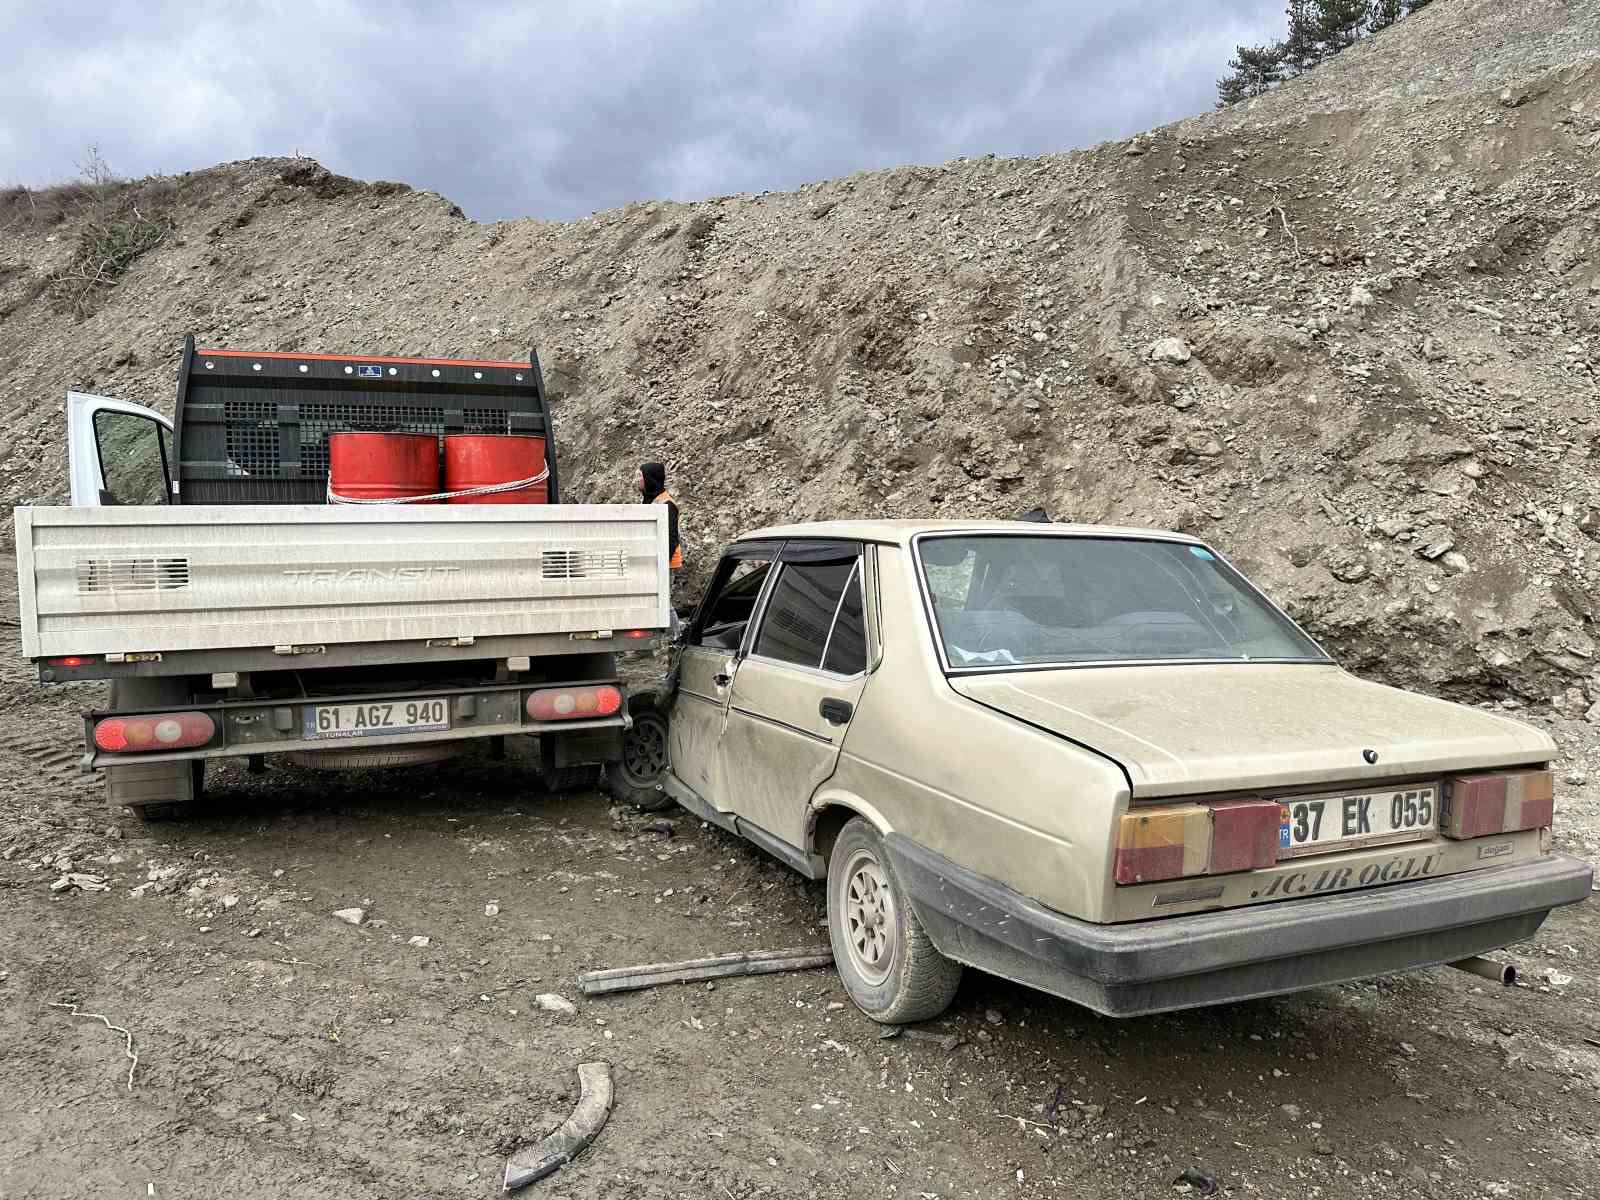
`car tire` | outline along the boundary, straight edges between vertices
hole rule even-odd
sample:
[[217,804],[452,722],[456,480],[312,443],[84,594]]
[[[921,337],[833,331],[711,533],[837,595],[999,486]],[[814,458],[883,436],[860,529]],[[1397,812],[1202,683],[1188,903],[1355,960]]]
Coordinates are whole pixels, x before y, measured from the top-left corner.
[[[105,767],[107,805],[113,814],[126,807],[140,820],[151,823],[183,820],[197,815],[202,810],[206,761],[197,759],[162,762],[133,762]],[[180,679],[121,678],[110,682],[106,709],[112,712],[179,706],[190,703],[193,698],[186,683]]]
[[633,726],[622,734],[622,759],[605,767],[605,786],[613,798],[647,812],[660,812],[672,807],[675,801],[663,791],[662,782],[669,768],[668,753],[668,720],[658,692],[648,691],[634,694],[629,699],[629,713]]
[[827,887],[827,920],[833,952],[840,978],[853,1002],[869,1017],[882,1024],[903,1024],[930,1019],[945,1011],[954,998],[962,977],[962,965],[946,958],[936,949],[896,880],[878,831],[860,817],[851,819],[840,832],[830,854]]

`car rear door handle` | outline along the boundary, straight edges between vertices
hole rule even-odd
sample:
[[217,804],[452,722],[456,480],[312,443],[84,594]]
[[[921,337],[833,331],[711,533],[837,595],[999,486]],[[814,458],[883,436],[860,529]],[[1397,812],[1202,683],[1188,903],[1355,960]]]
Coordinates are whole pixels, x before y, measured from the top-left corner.
[[848,723],[853,715],[853,705],[847,701],[835,698],[823,698],[819,705],[819,712],[823,719],[832,724],[840,725]]
[[732,675],[724,673],[718,673],[713,676],[712,681],[717,688],[724,688],[730,685],[732,681]]

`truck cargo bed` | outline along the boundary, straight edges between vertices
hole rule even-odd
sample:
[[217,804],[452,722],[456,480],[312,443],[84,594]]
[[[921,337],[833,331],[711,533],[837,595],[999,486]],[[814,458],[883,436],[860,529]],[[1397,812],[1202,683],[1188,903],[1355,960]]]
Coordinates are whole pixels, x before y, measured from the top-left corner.
[[388,505],[364,507],[312,505],[149,506],[119,507],[18,507],[15,517],[23,649],[32,658],[326,646],[591,634],[606,630],[665,629],[670,620],[666,562],[666,509],[658,505]]

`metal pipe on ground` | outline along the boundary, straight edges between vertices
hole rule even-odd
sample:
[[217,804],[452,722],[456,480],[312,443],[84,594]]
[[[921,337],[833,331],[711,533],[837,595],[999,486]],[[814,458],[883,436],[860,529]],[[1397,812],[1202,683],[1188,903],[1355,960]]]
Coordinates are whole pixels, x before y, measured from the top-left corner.
[[1515,985],[1517,979],[1517,970],[1513,965],[1492,960],[1482,956],[1474,956],[1445,964],[1450,967],[1507,986]]

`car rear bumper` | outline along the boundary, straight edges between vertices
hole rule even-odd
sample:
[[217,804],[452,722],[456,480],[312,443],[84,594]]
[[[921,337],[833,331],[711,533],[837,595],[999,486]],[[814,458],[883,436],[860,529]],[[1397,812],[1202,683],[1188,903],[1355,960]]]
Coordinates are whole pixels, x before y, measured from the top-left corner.
[[1591,888],[1594,869],[1584,861],[1561,855],[1351,893],[1113,925],[1091,923],[1060,914],[985,876],[978,875],[897,833],[885,839],[895,874],[934,943],[947,957],[1066,998],[1109,1016],[1131,1016],[1249,999],[1459,960],[1528,937],[1539,928],[1551,908],[1585,899]]

